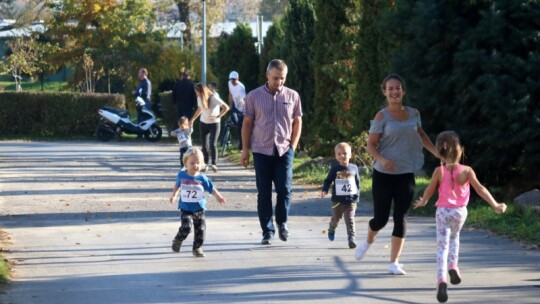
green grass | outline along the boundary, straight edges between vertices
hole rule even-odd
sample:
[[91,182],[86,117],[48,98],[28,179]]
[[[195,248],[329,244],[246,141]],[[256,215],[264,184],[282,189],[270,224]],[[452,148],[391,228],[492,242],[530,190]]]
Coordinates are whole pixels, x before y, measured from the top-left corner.
[[[10,265],[7,259],[0,255],[0,286],[4,286],[5,285],[9,282],[10,272]],[[0,230],[0,237],[1,241],[5,241],[6,236],[4,232]]]
[[508,208],[505,214],[496,214],[484,201],[480,201],[476,204],[472,203],[468,210],[469,211],[466,225],[481,229],[486,229],[500,235],[506,236],[514,240],[530,245],[534,245],[540,248],[540,221],[539,216],[532,211],[528,211],[524,213],[518,211],[512,203],[507,203]]
[[299,166],[312,159],[308,157],[295,157],[293,164],[293,176],[296,181],[301,182],[308,184],[319,184],[322,186],[323,181],[326,177],[328,170],[320,167],[316,167],[306,168],[302,170],[298,170]]
[[[44,82],[44,91],[64,91],[68,90],[66,82]],[[21,86],[23,91],[41,91],[41,85],[39,81],[33,82],[23,82]],[[2,88],[6,91],[15,91],[15,82],[8,82],[2,81],[0,84],[0,88]]]
[[9,279],[10,267],[8,262],[4,257],[0,256],[0,285],[5,285],[8,283]]

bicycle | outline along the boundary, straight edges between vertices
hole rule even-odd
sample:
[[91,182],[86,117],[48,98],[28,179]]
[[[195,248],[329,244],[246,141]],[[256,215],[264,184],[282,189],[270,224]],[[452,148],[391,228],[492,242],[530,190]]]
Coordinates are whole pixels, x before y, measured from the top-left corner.
[[221,137],[221,142],[220,157],[223,157],[228,148],[233,144],[233,141],[232,130],[238,127],[234,121],[233,119],[233,115],[229,115],[229,116],[226,122],[225,121],[225,126],[222,138]]

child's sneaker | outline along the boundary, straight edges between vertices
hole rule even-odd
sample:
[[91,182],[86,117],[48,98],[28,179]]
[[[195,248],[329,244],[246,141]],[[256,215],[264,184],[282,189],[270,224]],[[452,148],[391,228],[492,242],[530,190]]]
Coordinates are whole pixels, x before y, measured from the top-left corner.
[[195,257],[205,257],[205,253],[203,252],[202,248],[198,247],[200,248],[193,249],[193,251],[192,252]]
[[348,244],[350,249],[353,249],[357,247],[357,245],[355,241],[355,238],[351,236],[351,237],[348,238]]
[[437,300],[441,303],[443,303],[447,302],[448,298],[447,291],[447,283],[443,282],[440,282],[437,289]]
[[449,269],[448,274],[449,272],[450,280],[451,284],[456,285],[457,285],[461,283],[461,279],[460,274],[458,269],[457,268],[455,269]]
[[330,241],[334,241],[335,237],[335,231],[331,230],[328,230],[328,238]]
[[181,251],[180,250],[181,244],[182,246],[182,241],[180,241],[175,238],[174,240],[173,238],[172,247],[172,251],[177,252]]
[[355,258],[359,261],[363,259],[368,250],[370,245],[366,242],[368,241],[364,241],[356,248],[355,254]]
[[404,275],[407,273],[402,269],[400,264],[391,263],[389,266],[389,272],[394,275]]

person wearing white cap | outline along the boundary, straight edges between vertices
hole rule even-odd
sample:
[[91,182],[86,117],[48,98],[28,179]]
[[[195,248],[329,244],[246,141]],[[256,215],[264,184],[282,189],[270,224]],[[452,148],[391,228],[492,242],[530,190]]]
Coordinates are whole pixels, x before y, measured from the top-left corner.
[[229,89],[229,105],[232,110],[232,114],[233,120],[237,126],[237,128],[240,140],[239,141],[239,150],[242,150],[241,130],[243,122],[243,115],[246,93],[245,86],[239,80],[239,74],[235,71],[231,71],[229,75],[228,87]]

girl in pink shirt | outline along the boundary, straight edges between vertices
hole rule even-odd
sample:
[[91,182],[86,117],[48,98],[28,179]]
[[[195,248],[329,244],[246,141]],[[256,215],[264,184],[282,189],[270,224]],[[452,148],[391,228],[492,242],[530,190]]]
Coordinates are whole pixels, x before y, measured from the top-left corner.
[[441,166],[435,169],[430,183],[420,198],[413,204],[413,208],[424,207],[432,196],[437,188],[439,196],[436,203],[437,249],[438,278],[437,289],[437,300],[442,303],[447,302],[447,270],[452,284],[459,284],[461,279],[458,267],[459,247],[459,235],[467,216],[467,206],[469,199],[471,184],[480,197],[486,201],[497,213],[505,213],[507,206],[503,203],[497,203],[490,193],[478,180],[473,169],[459,163],[463,153],[458,134],[453,131],[446,131],[438,134],[435,145],[441,160]]

